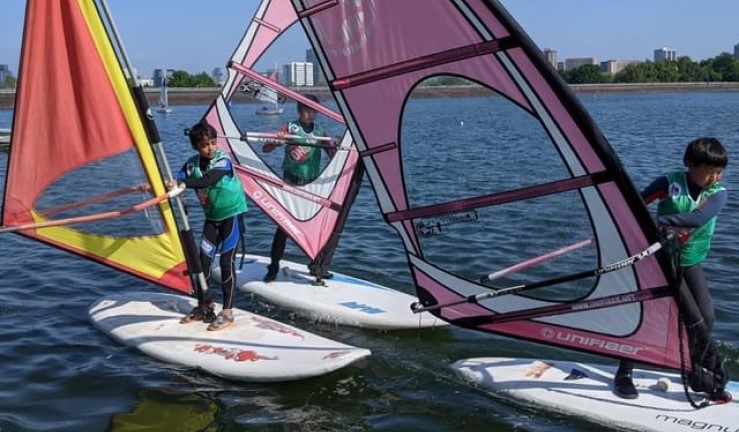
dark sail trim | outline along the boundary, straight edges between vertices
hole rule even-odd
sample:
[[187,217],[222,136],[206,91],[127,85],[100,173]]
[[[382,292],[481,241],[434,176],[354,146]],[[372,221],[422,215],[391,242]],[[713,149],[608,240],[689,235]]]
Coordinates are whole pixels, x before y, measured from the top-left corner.
[[612,181],[611,176],[605,172],[593,174],[534,186],[480,197],[459,200],[441,204],[437,204],[403,211],[388,213],[387,218],[388,222],[395,222],[413,219],[430,217],[474,209],[487,206],[496,205],[527,199],[578,189]]
[[360,156],[363,157],[369,156],[384,152],[393,150],[398,148],[397,142],[391,142],[365,151],[360,151]]
[[659,287],[628,293],[616,294],[609,296],[566,303],[560,303],[555,305],[507,313],[484,316],[467,317],[449,321],[456,325],[472,328],[488,324],[499,324],[542,317],[553,316],[590,310],[600,309],[619,305],[645,301],[675,295],[670,287]]
[[334,90],[341,91],[353,87],[401,75],[410,72],[426,69],[445,64],[485,55],[512,48],[517,46],[516,41],[508,36],[497,40],[487,41],[472,45],[452,49],[394,64],[381,68],[341,78],[336,79],[330,84]]
[[305,18],[330,8],[338,5],[338,0],[324,0],[323,2],[319,2],[315,5],[302,11],[303,12],[298,12],[298,18]]

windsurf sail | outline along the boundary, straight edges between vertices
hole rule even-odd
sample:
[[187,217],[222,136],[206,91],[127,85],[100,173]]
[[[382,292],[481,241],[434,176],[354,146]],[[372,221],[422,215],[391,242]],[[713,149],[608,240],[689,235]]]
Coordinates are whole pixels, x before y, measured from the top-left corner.
[[[534,44],[497,1],[477,0],[387,2],[375,0],[328,1],[292,0],[357,145],[385,219],[400,235],[421,305],[447,321],[460,326],[571,349],[674,368],[681,367],[681,343],[675,294],[676,280],[668,254],[663,253],[653,221],[618,158],[593,120]],[[426,83],[446,78],[467,80],[471,92],[486,92],[490,97],[470,98],[465,107],[473,107],[474,124],[457,111],[438,113],[439,108],[412,97],[415,91],[427,91]],[[488,284],[490,271],[518,265],[523,274],[506,276]],[[444,138],[427,131],[434,123],[451,132]],[[523,286],[505,278],[525,278]]]
[[166,69],[163,69],[165,76],[163,79],[160,91],[159,103],[160,107],[156,110],[161,113],[171,113],[172,110],[169,106],[168,97],[168,93],[166,73]]
[[[270,87],[261,85],[253,81],[242,85],[242,92],[246,93],[253,98],[267,103],[261,107],[255,112],[260,115],[277,115],[283,113],[284,107],[285,97],[281,96],[275,90]],[[268,77],[269,80],[275,82],[279,82],[279,75],[276,65],[274,70]]]
[[24,236],[82,256],[180,292],[192,292],[192,286],[173,210],[168,198],[175,195],[166,191],[161,170],[151,145],[158,136],[147,106],[141,89],[132,89],[121,61],[122,46],[118,42],[104,4],[91,0],[65,0],[52,2],[28,0],[13,125],[12,149],[9,154],[2,212],[3,230],[17,232]]
[[339,148],[314,181],[302,186],[293,185],[283,179],[281,167],[271,168],[260,146],[252,145],[242,138],[265,127],[255,123],[239,122],[229,103],[240,93],[266,95],[276,95],[278,101],[288,98],[311,106],[331,119],[344,122],[341,115],[325,106],[318,104],[296,92],[257,72],[253,68],[262,55],[284,31],[297,21],[297,17],[289,0],[264,0],[260,4],[230,60],[227,79],[220,93],[205,116],[206,120],[217,128],[221,137],[218,141],[220,147],[230,153],[248,196],[269,217],[288,234],[310,259],[320,260],[322,256],[330,255],[337,242],[351,205],[358,190],[362,175],[357,150],[346,128],[339,138]]

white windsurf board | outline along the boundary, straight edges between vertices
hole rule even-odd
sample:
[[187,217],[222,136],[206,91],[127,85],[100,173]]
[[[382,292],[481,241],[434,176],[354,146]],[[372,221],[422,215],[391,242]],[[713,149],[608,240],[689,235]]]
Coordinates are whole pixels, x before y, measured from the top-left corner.
[[333,278],[323,280],[326,286],[315,286],[311,283],[316,279],[309,274],[308,266],[285,260],[281,260],[281,267],[276,280],[268,283],[262,282],[267,270],[269,258],[245,254],[243,268],[239,269],[241,257],[236,257],[236,273],[237,285],[242,291],[255,294],[271,303],[297,311],[312,319],[353,326],[385,330],[422,328],[448,325],[449,324],[427,312],[416,314],[411,311],[410,305],[417,301],[416,297],[364,280],[333,271]]
[[133,346],[146,354],[163,361],[198,368],[217,376],[238,381],[265,382],[291,381],[321,375],[341,368],[371,354],[369,350],[340,343],[279,322],[265,317],[234,308],[234,325],[219,331],[206,331],[207,324],[201,322],[180,324],[179,320],[198,303],[195,299],[180,295],[142,292],[112,295],[98,300],[89,308],[89,317],[94,326],[122,344]]
[[[477,385],[491,392],[533,407],[541,407],[553,411],[577,416],[605,426],[643,431],[665,432],[695,430],[713,430],[730,431],[739,430],[739,403],[735,401],[721,405],[713,405],[700,409],[693,408],[686,399],[681,379],[677,374],[638,369],[634,369],[634,383],[639,392],[639,398],[632,400],[622,399],[614,394],[612,383],[617,364],[610,366],[595,365],[575,362],[505,358],[472,358],[457,361],[451,366],[455,371]],[[727,389],[736,398],[739,394],[739,385],[731,382]],[[704,395],[697,393],[690,393],[696,402],[704,400]]]

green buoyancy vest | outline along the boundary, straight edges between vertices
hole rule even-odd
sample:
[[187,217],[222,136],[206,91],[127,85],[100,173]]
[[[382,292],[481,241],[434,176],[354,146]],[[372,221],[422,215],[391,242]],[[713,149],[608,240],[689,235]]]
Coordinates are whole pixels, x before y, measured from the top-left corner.
[[[285,154],[283,162],[283,168],[285,172],[299,179],[304,183],[308,183],[314,180],[320,174],[321,148],[317,147],[310,147],[298,145],[288,145],[285,149]],[[287,134],[302,136],[303,138],[292,141],[297,144],[303,143],[314,144],[318,141],[311,138],[325,136],[324,131],[316,126],[311,133],[306,133],[298,121],[293,121],[288,123]]]
[[[223,177],[215,184],[209,187],[195,190],[197,194],[204,211],[206,219],[214,221],[220,221],[247,211],[247,205],[244,190],[240,179],[235,175],[227,175]],[[188,161],[191,168],[189,177],[197,179],[204,176],[200,169],[200,156],[196,155]],[[217,150],[215,155],[208,165],[207,170],[211,169],[220,161],[229,157],[222,151]]]
[[[712,195],[726,188],[717,182],[701,192],[696,201],[691,198],[687,182],[687,173],[683,171],[678,171],[666,174],[669,184],[667,197],[659,202],[657,213],[660,216],[692,212],[696,209]],[[717,217],[713,218],[700,227],[695,228],[691,231],[687,241],[680,247],[680,266],[687,267],[700,263],[705,260],[709,252],[711,241],[715,228]]]

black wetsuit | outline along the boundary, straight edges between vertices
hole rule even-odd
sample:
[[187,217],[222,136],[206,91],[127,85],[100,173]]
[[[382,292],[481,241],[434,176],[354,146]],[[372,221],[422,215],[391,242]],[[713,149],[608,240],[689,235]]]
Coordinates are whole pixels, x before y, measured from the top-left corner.
[[[223,309],[231,309],[233,305],[235,288],[235,281],[234,277],[235,271],[234,259],[241,236],[242,223],[240,219],[242,215],[236,215],[220,221],[204,220],[200,250],[200,259],[203,271],[207,281],[210,282],[211,270],[211,265],[220,244],[221,249],[220,264],[223,296]],[[200,189],[206,188],[216,184],[224,177],[228,175],[234,175],[230,159],[225,167],[216,167],[207,171],[210,159],[201,157],[199,167],[204,176],[197,178],[187,178],[186,168],[187,164],[177,174],[177,179],[185,184],[187,188]]]

